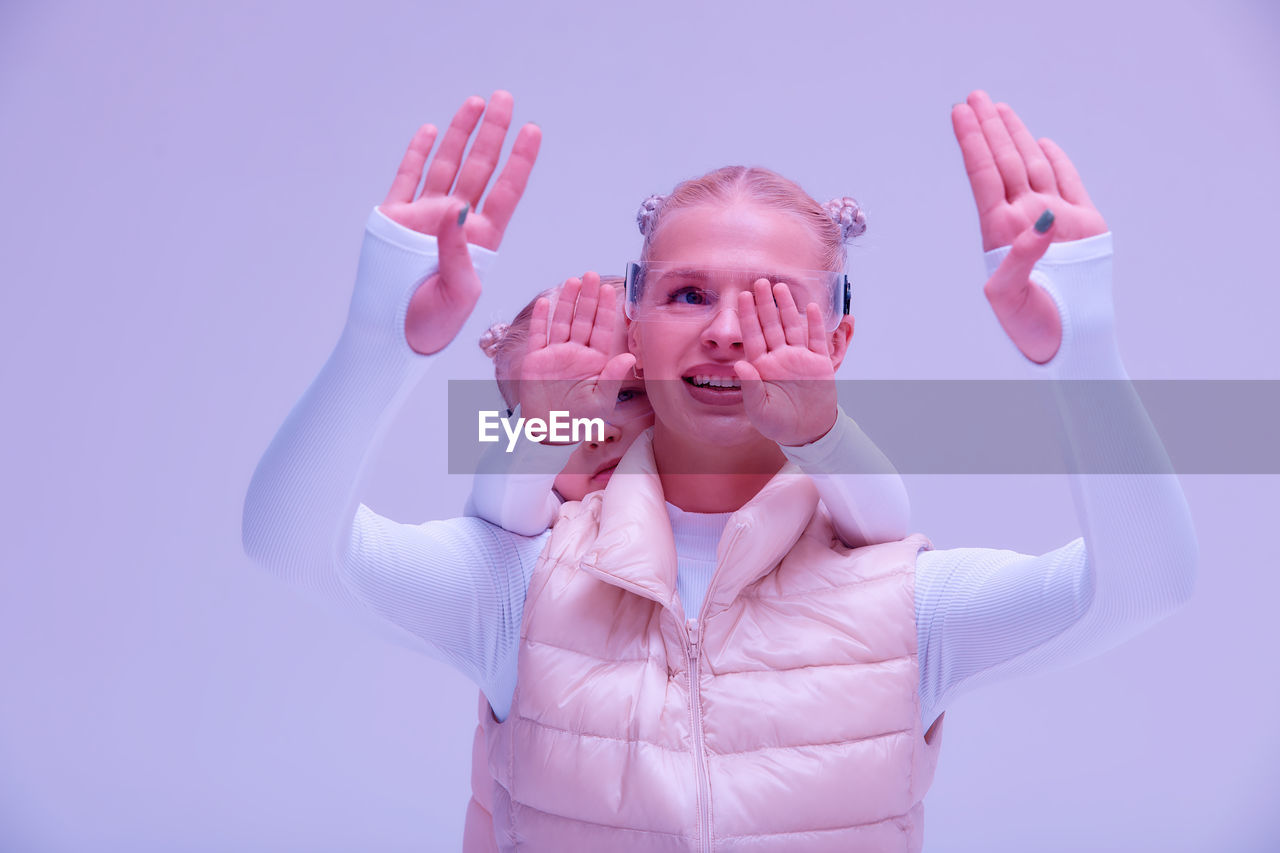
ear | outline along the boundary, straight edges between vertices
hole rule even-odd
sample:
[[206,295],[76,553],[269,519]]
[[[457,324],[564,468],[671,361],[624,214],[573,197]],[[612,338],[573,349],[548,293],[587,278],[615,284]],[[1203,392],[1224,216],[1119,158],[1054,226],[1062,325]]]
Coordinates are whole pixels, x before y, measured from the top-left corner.
[[842,363],[847,352],[850,341],[854,331],[854,317],[850,315],[845,317],[835,331],[831,333],[828,343],[828,348],[833,364],[833,369],[838,370]]
[[627,322],[627,343],[628,349],[635,357],[635,369],[642,371],[643,365],[641,356],[640,335],[640,324],[635,322]]

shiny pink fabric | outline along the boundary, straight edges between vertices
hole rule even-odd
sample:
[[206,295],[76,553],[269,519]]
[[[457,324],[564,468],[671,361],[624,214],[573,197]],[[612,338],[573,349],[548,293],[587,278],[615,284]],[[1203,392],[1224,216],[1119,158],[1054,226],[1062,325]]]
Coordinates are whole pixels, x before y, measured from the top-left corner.
[[811,481],[789,465],[729,520],[718,549],[717,568],[698,620],[685,620],[676,591],[676,555],[648,434],[635,442],[604,492],[565,505],[534,573],[524,610],[516,692],[509,718],[498,724],[482,702],[477,758],[468,816],[467,851],[479,851],[487,820],[499,850],[730,851],[920,851],[924,796],[932,781],[940,743],[940,723],[926,742],[920,723],[914,594],[915,555],[930,544],[923,536],[849,551],[836,540]]

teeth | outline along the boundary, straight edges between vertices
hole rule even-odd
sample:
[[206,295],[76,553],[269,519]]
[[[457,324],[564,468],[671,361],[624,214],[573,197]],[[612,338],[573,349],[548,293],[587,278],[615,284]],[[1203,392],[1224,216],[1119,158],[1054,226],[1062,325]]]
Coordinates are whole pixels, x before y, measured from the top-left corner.
[[739,389],[741,386],[740,381],[735,377],[717,377],[702,375],[692,377],[693,384],[702,387],[712,387],[732,389]]

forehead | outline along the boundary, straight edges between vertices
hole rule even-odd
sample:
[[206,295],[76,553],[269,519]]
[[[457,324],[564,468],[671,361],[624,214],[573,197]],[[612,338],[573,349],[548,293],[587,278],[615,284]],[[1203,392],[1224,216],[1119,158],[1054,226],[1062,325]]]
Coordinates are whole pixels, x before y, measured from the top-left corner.
[[748,202],[728,204],[707,203],[673,211],[663,222],[657,237],[649,246],[648,260],[655,262],[676,262],[725,269],[771,270],[790,269],[820,269],[824,266],[819,240],[797,215]]

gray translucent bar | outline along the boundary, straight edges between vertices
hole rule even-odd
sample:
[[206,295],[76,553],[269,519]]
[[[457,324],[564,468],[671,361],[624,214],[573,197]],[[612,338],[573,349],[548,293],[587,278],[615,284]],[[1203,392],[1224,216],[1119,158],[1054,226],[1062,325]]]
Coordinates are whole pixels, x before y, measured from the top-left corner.
[[[1280,380],[1005,381],[985,380],[837,380],[837,395],[842,407],[874,441],[902,474],[1279,474]],[[474,473],[481,455],[496,445],[479,441],[479,417],[483,410],[505,415],[505,407],[492,381],[454,380],[449,382],[449,473]],[[1143,408],[1159,435],[1165,452],[1142,436]],[[830,469],[831,474],[859,473],[854,459]],[[507,433],[497,427],[499,453],[508,445]]]

